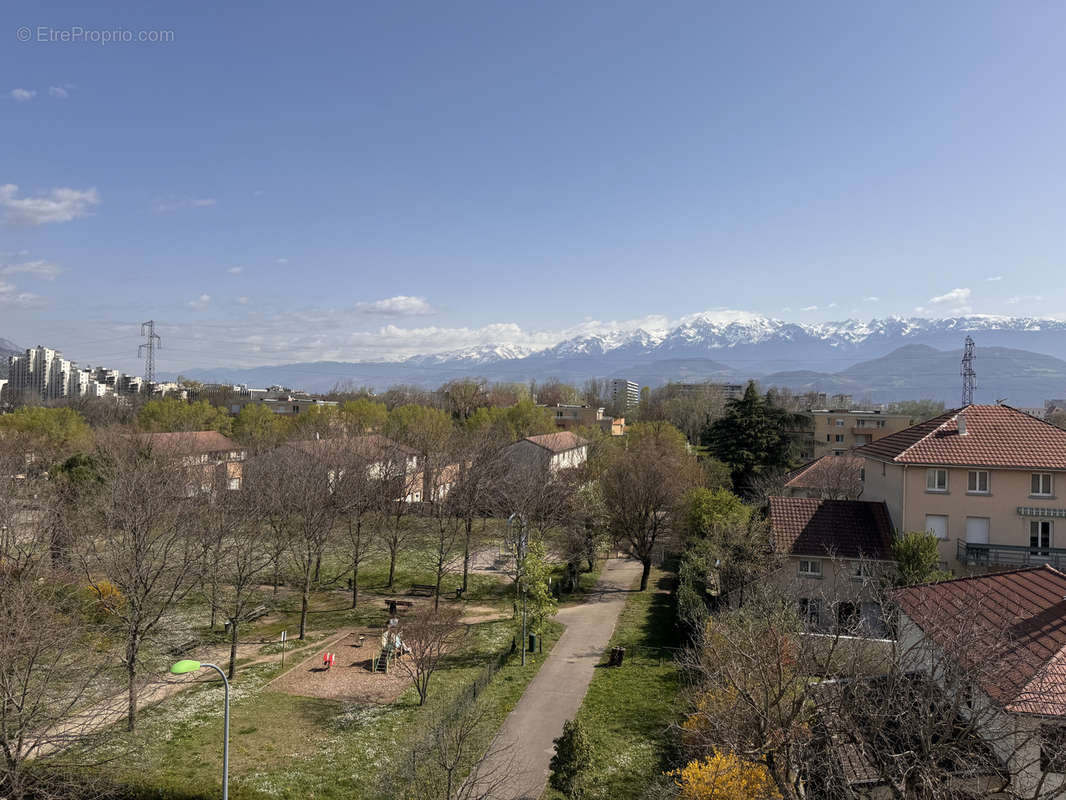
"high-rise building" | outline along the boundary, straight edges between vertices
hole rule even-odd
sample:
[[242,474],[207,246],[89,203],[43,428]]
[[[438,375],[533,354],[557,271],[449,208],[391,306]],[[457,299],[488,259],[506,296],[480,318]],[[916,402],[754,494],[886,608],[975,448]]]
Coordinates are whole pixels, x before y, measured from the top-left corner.
[[610,383],[610,393],[611,405],[623,413],[629,409],[639,405],[640,397],[640,388],[638,383],[625,379],[612,379]]
[[71,396],[103,396],[111,391],[109,386],[97,380],[91,369],[80,370],[76,363],[64,359],[59,351],[39,346],[25,351],[25,355],[9,357],[7,394],[13,399],[26,394],[34,394],[45,400],[55,400]]

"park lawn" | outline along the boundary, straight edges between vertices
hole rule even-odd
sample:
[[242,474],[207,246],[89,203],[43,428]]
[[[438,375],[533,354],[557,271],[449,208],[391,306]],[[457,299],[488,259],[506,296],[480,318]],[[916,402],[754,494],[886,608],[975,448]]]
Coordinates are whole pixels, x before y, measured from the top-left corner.
[[[577,716],[593,744],[593,765],[588,775],[586,797],[596,800],[638,800],[670,767],[674,739],[669,727],[678,721],[681,710],[679,696],[681,685],[680,669],[673,659],[674,651],[661,649],[677,647],[678,641],[669,587],[673,574],[653,568],[647,592],[630,593],[606,652],[617,646],[627,648],[622,668],[598,668]],[[544,797],[554,800],[563,796],[548,787]]]
[[[425,731],[426,722],[457,699],[487,664],[509,647],[514,627],[507,621],[471,625],[471,638],[433,677],[426,707],[419,707],[414,689],[407,689],[394,703],[381,706],[295,696],[271,690],[266,684],[281,672],[276,663],[254,665],[240,672],[232,693],[230,791],[233,800],[269,798],[375,798],[383,795],[382,782],[388,780],[392,759],[401,759]],[[114,730],[110,750],[117,760],[102,770],[109,782],[120,787],[122,797],[185,800],[214,797],[220,792],[222,687],[215,682],[185,691],[144,712],[135,739],[122,731]],[[488,711],[476,741],[483,752],[544,659],[529,658],[524,669],[514,655],[482,692],[479,700]],[[559,637],[562,625],[553,624],[544,642],[547,651]]]

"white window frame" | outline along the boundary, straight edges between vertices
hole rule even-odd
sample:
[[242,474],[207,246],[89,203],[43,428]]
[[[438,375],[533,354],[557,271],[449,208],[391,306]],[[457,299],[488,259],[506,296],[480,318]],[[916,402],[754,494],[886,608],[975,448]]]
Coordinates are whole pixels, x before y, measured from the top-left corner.
[[[977,494],[984,495],[990,493],[990,473],[986,470],[970,470],[968,473],[967,494]],[[981,488],[981,477],[984,476],[984,488]]]
[[928,525],[928,520],[930,517],[943,518],[945,521],[944,530],[944,534],[942,537],[938,535],[935,537],[939,540],[946,540],[949,538],[950,530],[950,523],[949,516],[941,514],[940,515],[926,514],[926,531],[934,533],[936,536],[936,531]]
[[872,579],[874,575],[873,565],[869,561],[858,560],[853,563],[852,580],[859,581],[866,581]]
[[820,559],[812,559],[800,559],[798,568],[799,570],[799,575],[804,577],[819,578],[823,577],[822,562]]
[[[1045,472],[1036,472],[1031,474],[1031,488],[1030,497],[1054,497],[1054,477],[1053,473]],[[1035,482],[1038,486],[1041,491],[1031,491]],[[1047,491],[1042,491],[1045,477],[1047,480]]]
[[[1053,521],[1049,520],[1034,519],[1029,522],[1030,554],[1046,557],[1050,555],[1050,550],[1054,545],[1054,525]],[[1040,541],[1046,525],[1047,542],[1045,545]],[[1037,534],[1037,543],[1033,545],[1034,529]]]
[[836,419],[835,422],[835,426],[838,427],[845,427],[845,420],[843,419]]
[[[948,481],[948,469],[930,468],[927,469],[926,484],[926,491],[936,493],[947,493],[949,484]],[[943,487],[938,486],[939,482],[937,479],[943,474]]]

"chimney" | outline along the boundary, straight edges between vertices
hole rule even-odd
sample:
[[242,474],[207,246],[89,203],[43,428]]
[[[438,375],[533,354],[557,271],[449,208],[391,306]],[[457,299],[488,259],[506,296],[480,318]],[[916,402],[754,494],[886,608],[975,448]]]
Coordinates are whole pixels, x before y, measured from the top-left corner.
[[965,413],[960,413],[957,417],[957,422],[959,435],[963,436],[967,435],[966,422],[966,418]]

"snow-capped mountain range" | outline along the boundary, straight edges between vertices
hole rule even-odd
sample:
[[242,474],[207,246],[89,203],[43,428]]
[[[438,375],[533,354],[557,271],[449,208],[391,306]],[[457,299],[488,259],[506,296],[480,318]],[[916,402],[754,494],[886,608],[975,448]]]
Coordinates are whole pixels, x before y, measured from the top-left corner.
[[1066,396],[1066,320],[979,315],[935,319],[895,317],[810,324],[789,322],[740,312],[707,312],[686,317],[670,328],[614,330],[571,338],[539,350],[510,341],[386,362],[312,362],[246,369],[188,370],[183,374],[203,380],[265,385],[282,384],[320,392],[342,381],[383,389],[398,382],[433,387],[454,378],[475,376],[497,381],[562,380],[579,383],[587,378],[624,377],[652,387],[671,380],[740,382],[753,377],[766,385],[856,394],[878,401],[927,397],[957,402],[959,357],[967,334],[977,341],[978,391],[989,393],[988,402],[1007,396],[1016,405],[1041,405],[1046,398]]

